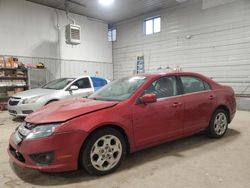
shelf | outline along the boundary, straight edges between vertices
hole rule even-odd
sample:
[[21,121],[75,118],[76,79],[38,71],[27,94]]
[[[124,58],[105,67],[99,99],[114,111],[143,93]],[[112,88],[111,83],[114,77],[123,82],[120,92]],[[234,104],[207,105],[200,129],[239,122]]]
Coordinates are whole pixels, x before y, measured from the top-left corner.
[[14,77],[2,76],[4,77],[0,77],[0,80],[3,79],[7,80],[5,79],[9,80],[8,79],[12,80],[16,79],[21,80],[19,79],[24,80],[28,79],[26,78],[28,77]]
[[14,70],[27,71],[27,69],[23,70],[22,70],[19,68],[2,68],[4,67],[0,68],[0,72],[2,70]]
[[11,97],[7,96],[2,96],[1,98],[0,96],[0,100],[3,99],[9,99]]
[[27,88],[29,86],[0,86],[0,88]]
[[[0,96],[0,102],[7,102],[11,96],[8,96],[8,94],[13,94],[21,90],[24,91],[28,89],[27,83],[28,81],[28,71],[29,70],[18,67],[20,68],[14,68],[0,67],[1,76],[0,77],[0,90],[2,94],[4,95]],[[19,71],[23,73],[19,75]],[[21,84],[25,84],[26,85],[21,85]]]

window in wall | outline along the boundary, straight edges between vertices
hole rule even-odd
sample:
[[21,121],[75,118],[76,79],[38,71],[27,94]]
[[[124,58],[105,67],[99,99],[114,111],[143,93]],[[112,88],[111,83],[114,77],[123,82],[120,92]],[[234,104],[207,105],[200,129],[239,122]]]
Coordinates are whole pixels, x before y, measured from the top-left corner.
[[149,18],[144,21],[145,34],[147,35],[151,35],[152,34],[161,32],[161,17],[159,16],[157,17]]
[[108,41],[111,42],[116,41],[117,37],[116,38],[117,34],[116,36],[117,33],[117,30],[115,29],[109,29],[108,32]]

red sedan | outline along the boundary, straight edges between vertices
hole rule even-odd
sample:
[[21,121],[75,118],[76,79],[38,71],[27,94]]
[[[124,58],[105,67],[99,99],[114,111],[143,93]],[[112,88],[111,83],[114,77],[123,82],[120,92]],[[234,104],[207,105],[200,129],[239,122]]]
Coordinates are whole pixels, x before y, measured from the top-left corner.
[[216,138],[222,137],[226,132],[229,124],[232,120],[236,111],[236,106],[234,92],[231,87],[221,85],[206,77],[196,73],[174,72],[173,73],[153,74],[148,74],[122,78],[110,83],[92,95],[88,99],[78,98],[56,102],[48,105],[29,115],[10,137],[8,152],[11,159],[20,166],[49,172],[75,170],[80,164],[89,174],[96,175],[103,175],[113,172],[120,165],[126,154],[132,152],[202,131],[206,131],[209,136]]

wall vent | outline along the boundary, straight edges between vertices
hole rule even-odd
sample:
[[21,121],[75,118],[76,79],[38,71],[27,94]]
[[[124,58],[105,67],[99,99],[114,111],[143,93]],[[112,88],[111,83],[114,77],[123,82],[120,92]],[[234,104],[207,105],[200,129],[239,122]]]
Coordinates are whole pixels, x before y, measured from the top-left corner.
[[66,43],[68,44],[75,45],[80,44],[81,40],[80,42],[81,36],[81,27],[78,25],[72,24],[68,24],[70,25],[66,25],[65,29]]

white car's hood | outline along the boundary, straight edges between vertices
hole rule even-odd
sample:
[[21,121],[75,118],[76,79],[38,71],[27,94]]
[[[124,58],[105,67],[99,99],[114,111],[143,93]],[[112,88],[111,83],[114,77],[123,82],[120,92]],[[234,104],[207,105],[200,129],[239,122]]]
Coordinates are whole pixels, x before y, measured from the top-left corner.
[[12,96],[13,97],[15,97],[23,99],[31,98],[39,96],[43,96],[56,93],[60,90],[45,89],[41,88],[37,88],[35,89],[28,90],[26,91],[20,92]]

